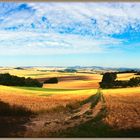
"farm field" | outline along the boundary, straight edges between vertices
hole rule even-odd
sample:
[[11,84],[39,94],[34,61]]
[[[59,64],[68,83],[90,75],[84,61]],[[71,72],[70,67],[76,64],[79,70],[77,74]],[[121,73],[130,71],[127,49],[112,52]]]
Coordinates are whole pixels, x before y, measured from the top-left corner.
[[138,137],[139,135],[138,133],[140,129],[140,91],[140,87],[135,87],[137,88],[118,89],[108,90],[103,90],[104,95],[106,103],[106,108],[108,113],[104,119],[105,123],[107,124],[115,130],[118,131],[118,136],[120,135],[124,135],[131,136],[132,134]]
[[96,2],[77,1],[76,3],[67,1],[65,2],[27,2],[6,2],[0,2],[0,138],[92,138],[140,138],[140,46],[140,2],[118,2],[114,1]]
[[[14,75],[22,77],[30,77],[34,79],[38,79],[41,82],[52,77],[57,77],[59,81],[58,84],[44,84],[43,88],[47,88],[64,89],[93,89],[93,88],[97,89],[99,86],[99,84],[98,84],[101,80],[102,79],[102,75],[98,74],[93,74],[86,72],[88,73],[76,73],[60,72],[56,72],[56,68],[54,72],[54,70],[54,69],[35,68],[18,69],[10,68],[4,69],[6,68],[1,68],[0,71],[0,73],[11,73],[9,74]],[[53,72],[51,72],[52,70]]]
[[0,86],[0,97],[1,101],[8,103],[11,105],[17,104],[15,105],[23,106],[35,112],[39,112],[47,110],[54,108],[58,106],[64,106],[64,108],[67,104],[76,102],[77,101],[81,101],[92,95],[96,93],[97,90],[95,89],[84,90],[60,89],[53,89],[39,88],[21,87],[14,87]]
[[[1,68],[0,71],[2,73],[8,73],[22,77],[30,77],[36,79],[41,82],[52,77],[57,77],[60,81],[56,84],[44,84],[42,88],[34,87],[29,87],[7,86],[0,85],[0,137],[44,137],[117,137],[139,137],[140,127],[140,120],[139,116],[140,112],[139,108],[140,104],[140,87],[133,87],[113,89],[99,89],[99,83],[103,77],[98,73],[92,73],[84,71],[84,73],[57,72],[57,70],[53,71],[49,71],[55,69],[31,68],[22,69],[6,68]],[[125,73],[116,75],[118,80],[128,80],[133,77],[136,77],[135,73]],[[11,130],[11,124],[14,126]]]
[[117,74],[117,80],[129,80],[131,78],[136,77],[140,77],[137,75],[134,74],[136,73],[124,73],[120,74]]
[[[78,125],[63,131],[60,133],[56,133],[59,135],[53,134],[59,137],[110,137],[139,137],[140,135],[140,119],[139,115],[140,111],[139,107],[140,105],[140,87],[136,87],[138,88],[113,89],[103,90],[100,91],[100,97],[96,106],[92,108],[94,112],[98,112],[96,116],[93,117],[95,118],[90,119],[85,122],[81,123]],[[90,114],[88,117],[88,114],[86,117],[90,118]]]

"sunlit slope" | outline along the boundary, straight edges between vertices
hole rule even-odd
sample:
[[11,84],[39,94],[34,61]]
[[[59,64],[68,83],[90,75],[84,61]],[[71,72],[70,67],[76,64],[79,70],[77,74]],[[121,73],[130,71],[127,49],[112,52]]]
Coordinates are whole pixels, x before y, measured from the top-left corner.
[[139,75],[135,75],[135,73],[124,73],[120,74],[117,74],[117,80],[129,80],[131,78],[135,77],[139,77]]
[[[103,90],[102,89],[106,104],[106,109],[108,113],[104,119],[105,123],[106,124],[113,128],[114,130],[119,131],[122,133],[123,133],[123,130],[134,130],[134,133],[136,130],[136,132],[140,130],[140,120],[139,116],[140,112],[140,87],[136,87],[132,88],[116,89]],[[127,136],[131,135],[131,133],[129,134],[128,132]]]
[[96,89],[81,90],[65,89],[52,89],[36,88],[18,87],[14,87],[0,86],[0,100],[2,101],[10,104],[14,104],[26,107],[32,110],[33,111],[41,111],[46,110],[59,106],[64,106],[67,104],[72,103],[83,100],[88,97],[96,93]]
[[[13,75],[28,77],[35,78],[43,78],[56,77],[71,76],[90,76],[93,74],[83,73],[74,73],[62,72],[58,72],[54,70],[55,71],[49,71],[48,67],[47,69],[31,68],[22,69],[6,68],[0,68],[0,73],[9,73]],[[96,73],[94,76],[96,77]]]
[[46,88],[50,88],[65,89],[94,89],[92,88],[96,89],[99,88],[99,82],[101,81],[102,77],[102,75],[98,74],[84,74],[82,75],[86,77],[87,78],[81,77],[82,78],[77,80],[76,77],[80,75],[77,75],[79,74],[75,75],[75,79],[71,80],[66,79],[66,78],[61,81],[60,81],[56,84],[44,84],[45,89]]
[[10,73],[12,75],[16,75],[22,77],[30,77],[36,79],[37,79],[41,82],[42,82],[46,79],[53,77],[57,77],[59,81],[58,84],[47,84],[42,87],[47,88],[64,89],[89,89],[98,88],[99,86],[99,82],[101,81],[102,77],[102,75],[98,74],[92,74],[87,72],[83,73],[73,73],[55,72],[56,71],[51,72],[46,69],[32,68],[22,69],[6,68],[8,69],[1,68],[0,71],[2,73]]
[[122,94],[122,95],[127,94],[128,95],[132,93],[139,93],[140,95],[140,87],[131,87],[133,88],[129,87],[131,88],[127,87],[129,88],[125,88],[111,89],[104,89],[102,90],[104,94],[112,94],[113,96],[113,92],[115,94],[119,94],[117,95]]

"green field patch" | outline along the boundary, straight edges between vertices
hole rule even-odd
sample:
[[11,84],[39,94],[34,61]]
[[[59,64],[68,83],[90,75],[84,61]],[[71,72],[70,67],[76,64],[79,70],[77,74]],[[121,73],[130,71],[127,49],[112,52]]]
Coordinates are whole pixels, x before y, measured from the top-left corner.
[[55,94],[41,94],[38,96],[45,96],[46,97],[54,95]]
[[76,91],[80,90],[78,91],[83,90],[85,89],[55,89],[43,88],[29,87],[15,87],[15,88],[27,90],[38,91],[42,91],[46,92],[44,91],[48,92],[48,91],[52,92],[56,92],[69,91]]
[[46,75],[46,73],[42,73],[38,74],[27,74],[24,76],[35,76]]

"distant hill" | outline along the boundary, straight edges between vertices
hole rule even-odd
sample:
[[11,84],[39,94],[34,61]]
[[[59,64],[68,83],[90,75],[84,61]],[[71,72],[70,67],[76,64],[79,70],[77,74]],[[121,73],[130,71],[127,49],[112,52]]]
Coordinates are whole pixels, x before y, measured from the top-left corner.
[[58,69],[61,68],[65,70],[66,69],[74,69],[75,70],[80,69],[78,70],[82,69],[80,70],[85,69],[89,69],[95,71],[114,71],[118,72],[119,70],[119,72],[126,71],[132,71],[132,70],[140,72],[140,68],[135,68],[121,67],[118,68],[114,67],[109,67],[95,66],[67,66],[69,67],[65,66],[23,66],[25,67],[20,66],[22,67],[17,67],[14,69],[18,69],[33,68],[40,68],[38,67],[47,68],[54,68]]

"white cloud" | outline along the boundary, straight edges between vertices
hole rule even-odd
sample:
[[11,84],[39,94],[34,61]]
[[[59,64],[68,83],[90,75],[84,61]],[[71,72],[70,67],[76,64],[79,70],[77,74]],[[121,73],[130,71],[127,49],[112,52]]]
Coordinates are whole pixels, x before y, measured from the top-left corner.
[[79,53],[100,53],[107,49],[105,46],[112,44],[113,45],[121,44],[122,42],[122,40],[118,40],[107,37],[105,37],[101,39],[96,39],[85,37],[78,35],[62,35],[54,33],[42,33],[22,32],[14,32],[8,31],[10,32],[5,31],[1,31],[0,34],[0,55],[7,55],[5,54],[12,55],[18,55],[22,54],[29,55],[35,54],[33,55],[47,55],[52,54]]
[[[50,22],[56,26],[61,26],[64,24],[65,26],[69,26],[69,24],[78,22],[82,23],[82,24],[84,28],[84,24],[88,29],[89,30],[92,28],[96,28],[96,29],[92,31],[96,32],[110,34],[123,32],[127,27],[129,25],[131,25],[135,30],[138,24],[140,24],[140,14],[139,16],[140,10],[140,3],[50,3],[46,4],[44,3],[40,3],[36,5],[36,3],[30,3],[29,5],[36,9],[36,16],[39,17],[46,16]],[[97,23],[96,27],[91,23],[91,19],[95,19]],[[81,28],[83,27],[78,27]]]
[[[54,3],[48,2],[50,3],[26,3],[27,6],[24,8],[18,8],[23,4],[21,3],[15,4],[15,3],[0,5],[1,10],[0,13],[0,55],[19,55],[23,54],[27,55],[41,55],[73,53],[102,53],[106,51],[111,48],[118,46],[126,42],[128,40],[119,39],[111,37],[111,35],[124,33],[127,30],[128,26],[131,26],[133,30],[138,31],[140,27],[140,3]],[[42,20],[43,16],[46,19]]]

